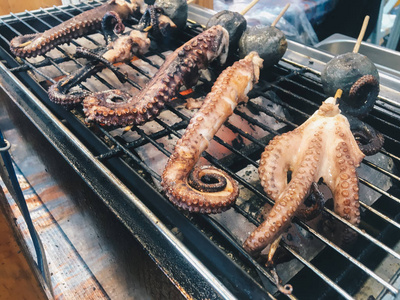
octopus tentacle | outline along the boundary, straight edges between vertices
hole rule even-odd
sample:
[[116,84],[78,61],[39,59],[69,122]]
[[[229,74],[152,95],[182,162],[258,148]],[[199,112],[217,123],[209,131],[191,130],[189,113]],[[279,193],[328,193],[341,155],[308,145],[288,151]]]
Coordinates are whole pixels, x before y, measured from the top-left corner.
[[118,78],[121,82],[125,82],[127,78],[127,76],[119,72],[118,68],[114,67],[112,59],[111,61],[106,58],[102,55],[97,54],[96,52],[86,48],[78,47],[76,50],[77,55],[83,57],[88,58],[93,61],[101,62],[104,66],[111,70]]
[[49,88],[48,93],[50,100],[56,103],[68,106],[75,105],[91,94],[92,93],[84,91],[78,92],[68,93],[68,91],[94,74],[107,67],[116,74],[117,77],[122,81],[126,80],[126,77],[120,73],[112,63],[129,61],[134,55],[147,53],[150,45],[150,41],[147,36],[147,33],[140,32],[136,30],[132,30],[128,35],[123,35],[108,45],[108,50],[102,49],[94,51],[79,47],[76,50],[78,55],[83,56],[92,60],[90,63],[67,76]]
[[[347,119],[341,114],[334,98],[328,98],[314,114],[304,123],[293,131],[286,133],[279,137],[275,137],[266,148],[261,158],[259,172],[262,186],[267,194],[274,200],[275,204],[264,221],[248,238],[244,244],[244,248],[251,253],[256,253],[272,243],[290,224],[292,218],[299,213],[299,208],[307,195],[312,182],[318,182],[321,177],[333,193],[336,213],[356,226],[359,222],[358,180],[355,168],[359,165],[364,156],[360,150],[350,130],[350,125]],[[292,170],[292,179],[288,184],[286,174],[288,170]],[[350,230],[346,230],[343,235],[349,234]]]
[[368,156],[376,154],[382,147],[384,143],[384,135],[377,131],[371,126],[367,124],[356,118],[350,116],[346,116],[350,124],[350,128],[357,142],[360,149],[364,154]]
[[355,82],[351,88],[349,94],[348,98],[345,100],[339,100],[340,105],[340,109],[346,114],[361,118],[367,115],[372,109],[376,101],[377,97],[379,93],[379,80],[372,75],[364,75]]
[[42,33],[31,34],[15,37],[10,43],[10,49],[14,55],[25,58],[44,54],[58,45],[71,41],[71,40],[96,31],[101,28],[102,18],[106,12],[113,11],[122,19],[126,19],[130,15],[139,12],[144,4],[141,0],[137,0],[133,3],[129,3],[123,0],[111,0],[102,5],[80,14]]
[[226,210],[235,202],[239,192],[236,182],[223,171],[210,166],[197,168],[189,175],[202,153],[208,146],[210,141],[221,126],[232,113],[237,104],[242,101],[247,101],[247,94],[252,88],[254,83],[258,82],[259,72],[263,60],[253,51],[245,58],[235,63],[230,67],[223,71],[216,81],[211,91],[206,97],[202,106],[192,118],[183,136],[177,143],[173,153],[169,158],[162,176],[162,186],[170,201],[179,207],[193,212],[208,213],[217,213]]
[[48,95],[50,100],[55,103],[67,106],[72,106],[77,104],[81,102],[83,98],[89,95],[89,92],[83,91],[71,93],[68,94],[68,91],[73,87],[77,85],[82,82],[89,77],[99,71],[104,67],[100,66],[92,65],[88,65],[79,69],[60,80],[56,83],[51,86],[48,91]]
[[209,63],[219,57],[221,63],[225,62],[227,54],[229,36],[226,30],[219,26],[215,26],[195,37],[177,49],[171,54],[167,58],[165,62],[144,89],[132,97],[128,93],[117,90],[96,93],[84,99],[84,110],[87,121],[94,121],[108,125],[140,125],[158,115],[167,102],[171,101],[176,95],[182,85],[189,87],[193,86],[197,81],[200,69],[205,69]]
[[297,211],[296,215],[303,220],[307,221],[311,220],[315,218],[322,212],[324,205],[325,200],[323,195],[319,189],[317,183],[313,182],[311,186],[311,188],[309,197],[307,197],[306,201],[308,199],[312,201],[312,205],[308,207],[301,208]]
[[122,22],[122,20],[119,15],[115,12],[113,11],[109,11],[103,16],[101,26],[104,37],[107,44],[108,44],[114,39],[116,34],[120,34],[124,32],[125,28],[125,26]]

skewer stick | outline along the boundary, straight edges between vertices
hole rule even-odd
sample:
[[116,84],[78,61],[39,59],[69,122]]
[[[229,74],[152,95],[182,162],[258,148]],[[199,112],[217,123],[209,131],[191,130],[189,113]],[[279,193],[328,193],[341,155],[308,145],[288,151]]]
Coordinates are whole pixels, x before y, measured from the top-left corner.
[[289,7],[290,5],[290,3],[288,3],[283,9],[271,25],[273,27],[275,27],[277,23],[278,23],[280,19],[285,13]]
[[334,97],[336,100],[341,98],[343,91],[344,90],[338,89],[336,92]]
[[353,50],[353,53],[357,53],[358,52],[362,41],[365,34],[370,17],[367,15],[364,20],[361,30],[356,43]]
[[195,2],[197,0],[188,0],[187,3],[188,5]]
[[242,15],[246,14],[256,3],[258,3],[259,0],[254,0],[246,6],[240,13]]

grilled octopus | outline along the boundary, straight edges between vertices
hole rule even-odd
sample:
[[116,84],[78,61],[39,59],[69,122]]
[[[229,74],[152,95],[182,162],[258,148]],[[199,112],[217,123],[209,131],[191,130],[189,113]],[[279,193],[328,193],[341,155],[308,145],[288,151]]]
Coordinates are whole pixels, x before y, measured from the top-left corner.
[[10,48],[13,54],[20,57],[25,58],[33,57],[44,54],[58,45],[68,42],[83,35],[92,33],[101,28],[102,19],[106,12],[114,11],[122,20],[139,13],[144,7],[144,2],[141,0],[136,0],[133,2],[129,3],[123,0],[111,0],[102,5],[80,14],[42,33],[30,34],[16,37],[10,41]]
[[258,80],[263,61],[256,52],[252,52],[242,60],[236,62],[230,67],[223,71],[216,81],[211,91],[206,97],[203,104],[199,110],[192,118],[183,136],[177,143],[173,153],[169,158],[162,176],[162,186],[170,201],[179,207],[193,212],[208,213],[219,213],[229,208],[235,201],[239,192],[237,183],[223,171],[211,166],[197,167],[192,171],[201,154],[208,146],[210,141],[221,126],[232,113],[238,103],[248,100],[247,94]]
[[199,70],[207,68],[208,64],[219,57],[220,62],[224,63],[226,59],[229,45],[229,36],[226,30],[220,26],[214,26],[195,37],[177,49],[167,57],[167,59],[154,76],[140,92],[133,96],[124,91],[118,90],[112,90],[95,93],[85,98],[83,102],[85,115],[87,121],[94,121],[108,125],[138,125],[142,124],[158,115],[167,102],[171,101],[175,97],[182,85],[189,87],[193,86],[197,81],[199,77]]
[[[300,206],[306,197],[313,182],[317,182],[321,177],[333,193],[334,205],[334,211],[352,224],[358,225],[360,221],[358,177],[356,170],[365,155],[360,149],[350,129],[350,125],[346,117],[341,114],[335,98],[328,98],[312,116],[304,123],[293,131],[275,137],[265,149],[260,161],[259,172],[261,183],[268,196],[276,202],[265,221],[247,238],[243,247],[250,253],[255,254],[273,242],[289,225],[292,219],[297,213]],[[351,238],[351,229],[345,228],[343,234],[344,238]],[[293,174],[289,183],[287,181],[287,173],[290,169]]]
[[[150,40],[147,33],[136,30],[133,30],[128,33],[119,37],[107,46],[107,51],[100,56],[90,50],[82,48],[77,48],[77,54],[90,58],[94,61],[86,65],[60,80],[49,88],[48,93],[50,100],[56,103],[67,106],[74,105],[81,102],[86,97],[91,93],[84,91],[70,93],[67,92],[72,88],[85,80],[89,77],[107,67],[114,72],[118,77],[120,74],[112,64],[119,62],[125,62],[130,61],[135,55],[142,55],[146,53],[150,46]],[[119,79],[124,80],[124,78]]]

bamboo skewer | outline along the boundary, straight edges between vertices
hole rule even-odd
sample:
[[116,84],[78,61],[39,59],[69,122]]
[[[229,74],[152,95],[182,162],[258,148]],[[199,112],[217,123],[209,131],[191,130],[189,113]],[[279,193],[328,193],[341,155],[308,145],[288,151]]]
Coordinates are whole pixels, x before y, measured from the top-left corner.
[[367,15],[364,19],[364,21],[359,35],[356,43],[353,50],[353,53],[357,53],[358,52],[362,41],[365,34],[370,17]]
[[254,0],[246,6],[240,13],[241,15],[245,15],[256,3],[258,3],[259,0]]
[[336,92],[334,97],[336,100],[341,98],[343,91],[342,89],[338,89]]
[[278,23],[280,19],[285,13],[289,7],[290,5],[290,3],[288,3],[282,10],[279,15],[278,15],[274,21],[271,25],[273,27],[275,27],[277,23]]

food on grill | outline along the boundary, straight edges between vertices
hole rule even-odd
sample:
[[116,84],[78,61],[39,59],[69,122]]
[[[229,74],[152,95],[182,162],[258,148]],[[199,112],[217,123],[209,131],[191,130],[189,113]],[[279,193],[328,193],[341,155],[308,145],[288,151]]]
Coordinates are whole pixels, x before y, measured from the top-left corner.
[[92,33],[101,28],[102,19],[106,12],[113,11],[117,13],[121,19],[125,19],[132,15],[140,12],[144,5],[143,0],[136,0],[133,2],[129,3],[123,0],[110,0],[110,1],[100,6],[88,11],[82,13],[46,31],[42,33],[31,34],[15,37],[10,43],[10,48],[13,54],[20,57],[33,57],[46,53],[58,45],[68,42],[83,35]]
[[361,117],[366,115],[372,110],[379,92],[379,75],[376,67],[372,61],[365,56],[359,53],[350,52],[335,57],[327,63],[321,74],[321,78],[324,91],[327,96],[334,95],[338,88],[342,89],[343,93],[342,97],[339,101],[340,108],[344,113]]
[[[335,99],[331,97],[327,99],[313,115],[304,123],[293,131],[275,137],[265,149],[260,161],[259,173],[262,186],[269,197],[276,201],[265,221],[247,238],[243,247],[250,253],[256,253],[272,243],[288,226],[306,197],[313,182],[318,182],[321,177],[333,193],[334,209],[337,214],[356,226],[360,220],[359,201],[358,194],[359,188],[356,170],[365,155],[361,152],[351,131],[349,121],[341,114]],[[343,233],[343,240],[352,238],[354,234],[347,226]],[[287,174],[288,170],[292,171],[291,180],[287,183]]]
[[368,156],[376,154],[382,147],[384,143],[384,137],[381,133],[377,131],[371,126],[354,117],[347,115],[347,118],[350,124],[350,128],[358,144],[360,149],[364,154]]
[[192,171],[202,152],[208,148],[209,142],[221,126],[232,113],[238,103],[248,100],[247,94],[258,81],[262,60],[255,51],[241,60],[236,62],[230,67],[223,71],[216,81],[211,91],[206,97],[202,106],[192,118],[183,136],[177,143],[173,153],[169,158],[162,176],[162,186],[170,201],[179,207],[193,212],[208,213],[219,213],[229,208],[235,201],[239,192],[237,183],[223,171],[211,166],[197,167]]
[[274,26],[269,26],[269,27],[258,25],[249,28],[245,31],[239,41],[239,56],[243,57],[252,51],[259,53],[260,57],[264,59],[264,67],[272,66],[278,62],[282,57],[285,53],[287,48],[287,43],[286,38],[283,32]]
[[372,109],[379,93],[379,75],[376,67],[371,60],[358,52],[369,21],[369,16],[366,16],[363,23],[361,30],[352,52],[346,53],[335,57],[327,63],[321,74],[323,88],[327,96],[333,96],[339,88],[343,91],[342,97],[339,101],[339,105],[342,112],[353,116],[362,117],[366,116]]
[[169,37],[172,31],[178,27],[174,23],[168,16],[164,15],[164,12],[162,8],[157,7],[153,5],[148,5],[146,10],[139,22],[135,27],[139,30],[144,31],[151,31],[154,38],[160,41],[163,41],[165,37]]
[[229,35],[229,41],[231,49],[236,49],[239,40],[242,35],[246,29],[247,25],[247,22],[243,15],[237,12],[230,11],[226,10],[223,10],[212,16],[207,23],[206,28],[209,28],[216,25],[220,25],[228,31]]
[[[113,63],[130,61],[134,56],[139,54],[141,55],[146,53],[150,46],[150,40],[147,36],[148,32],[141,32],[137,30],[133,30],[117,38],[107,46],[106,52],[101,55],[84,48],[77,48],[77,55],[88,57],[93,61],[60,80],[49,88],[48,93],[49,97],[53,102],[64,105],[73,105],[81,102],[83,98],[87,97],[90,93],[86,91],[81,91],[72,93],[68,93],[72,88],[96,73],[107,67],[114,71]],[[120,72],[115,72],[118,76]]]
[[286,51],[287,45],[286,37],[282,31],[275,27],[290,5],[288,3],[270,26],[264,26],[260,25],[249,28],[244,32],[239,41],[239,56],[243,57],[252,51],[256,51],[264,61],[264,67],[268,67],[274,65],[282,58]]
[[133,96],[124,91],[118,90],[112,90],[96,93],[84,99],[84,111],[88,121],[95,121],[108,125],[128,125],[132,124],[137,125],[142,124],[158,115],[164,107],[166,103],[174,99],[182,86],[191,87],[196,83],[199,77],[199,70],[207,68],[209,63],[218,58],[222,64],[225,62],[229,45],[229,36],[227,31],[220,26],[214,26],[195,37],[177,49],[169,55],[164,63],[143,90]]
[[180,29],[184,29],[186,26],[187,21],[188,9],[187,1],[185,0],[156,0],[154,4],[155,6],[163,9],[163,14],[164,14],[169,17],[176,26]]

